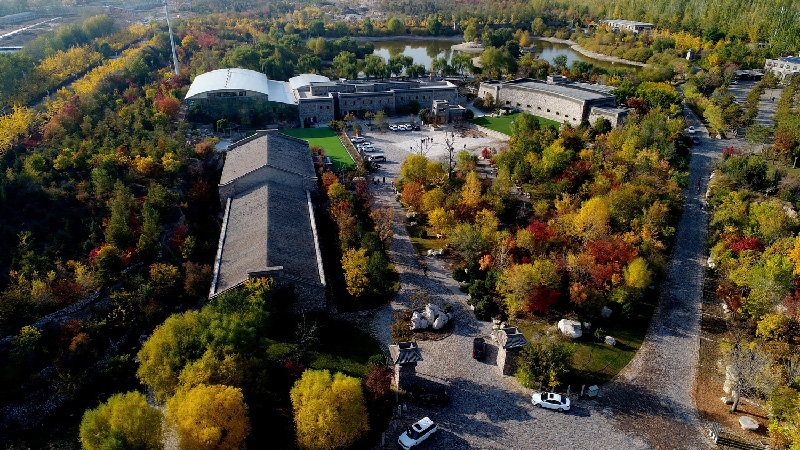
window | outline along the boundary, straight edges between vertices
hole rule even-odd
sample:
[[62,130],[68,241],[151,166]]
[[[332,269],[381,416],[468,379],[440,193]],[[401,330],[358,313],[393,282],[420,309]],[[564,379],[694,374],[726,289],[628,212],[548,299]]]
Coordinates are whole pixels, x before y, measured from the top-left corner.
[[516,106],[519,107],[522,105],[520,103],[516,103]]
[[506,101],[505,103],[506,105],[510,105],[510,101]]
[[328,111],[330,108],[329,104],[327,107]]
[[560,115],[560,112],[556,111],[556,115]]
[[550,109],[547,109],[548,114],[550,111],[551,113]]
[[531,108],[531,105],[529,104],[525,106],[527,106],[527,108]]

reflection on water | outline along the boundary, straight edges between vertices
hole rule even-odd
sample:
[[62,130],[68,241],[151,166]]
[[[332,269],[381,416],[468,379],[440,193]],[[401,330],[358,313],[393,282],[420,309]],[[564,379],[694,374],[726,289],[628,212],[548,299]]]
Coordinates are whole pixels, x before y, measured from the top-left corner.
[[[450,48],[455,42],[451,41],[430,39],[432,40],[403,40],[374,42],[375,48],[374,53],[388,60],[390,56],[403,55],[413,57],[415,64],[421,64],[429,68],[432,60],[441,57],[445,57],[449,63],[455,51]],[[536,50],[535,55],[552,63],[553,59],[559,55],[566,55],[568,67],[575,61],[585,61],[604,68],[610,68],[615,67],[620,68],[637,69],[633,66],[594,59],[573,51],[568,44],[556,43],[538,40],[533,40]]]
[[413,57],[415,64],[422,64],[428,69],[433,59],[445,57],[449,63],[454,52],[450,47],[457,42],[452,41],[438,40],[398,40],[396,41],[387,41],[375,42],[375,49],[374,54],[378,55],[387,60],[392,56],[403,55]]

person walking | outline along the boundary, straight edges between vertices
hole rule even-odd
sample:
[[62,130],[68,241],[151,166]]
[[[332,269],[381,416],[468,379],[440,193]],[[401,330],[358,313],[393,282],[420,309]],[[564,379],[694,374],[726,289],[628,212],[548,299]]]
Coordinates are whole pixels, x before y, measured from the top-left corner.
[[701,190],[701,180],[698,180],[697,183],[697,193],[699,194]]

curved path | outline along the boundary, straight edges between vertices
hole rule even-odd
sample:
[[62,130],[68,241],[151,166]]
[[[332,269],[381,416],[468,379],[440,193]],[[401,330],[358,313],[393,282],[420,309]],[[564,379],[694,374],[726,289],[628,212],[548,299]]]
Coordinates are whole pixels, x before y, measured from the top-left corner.
[[642,347],[625,369],[606,386],[606,395],[603,401],[615,411],[620,428],[643,435],[657,448],[700,448],[708,446],[708,440],[702,436],[701,422],[691,395],[699,356],[700,315],[705,269],[705,244],[707,233],[707,217],[703,203],[710,173],[726,142],[709,139],[707,131],[693,113],[686,108],[687,125],[694,125],[702,145],[693,147],[689,173],[689,185],[684,192],[685,200],[684,212],[679,224],[666,280],[662,284],[661,297]]
[[[395,208],[394,241],[389,253],[400,275],[401,290],[391,303],[372,312],[369,326],[384,345],[390,344],[389,331],[394,312],[407,307],[412,294],[421,289],[433,302],[453,304],[455,325],[452,335],[442,340],[419,342],[424,360],[417,365],[419,378],[447,386],[453,402],[446,409],[422,408],[411,405],[399,426],[428,414],[440,424],[440,431],[426,443],[426,448],[447,449],[477,448],[664,449],[708,448],[710,443],[705,437],[691,395],[698,355],[700,308],[704,270],[704,248],[707,221],[697,184],[700,179],[704,192],[714,160],[721,152],[722,142],[709,140],[703,126],[687,111],[688,123],[696,127],[703,143],[692,150],[689,187],[685,190],[685,210],[679,226],[672,260],[659,304],[642,348],[631,363],[610,383],[604,387],[598,400],[584,400],[574,397],[572,410],[564,414],[534,409],[529,400],[531,391],[520,386],[513,377],[501,376],[496,363],[496,346],[491,344],[485,362],[477,362],[470,357],[472,337],[490,334],[490,324],[476,320],[466,304],[467,297],[437,260],[418,257],[405,228],[405,212],[397,202],[389,181],[397,176],[407,145],[394,142],[390,135],[371,135],[370,140],[383,149],[389,160],[377,175],[386,176],[387,182],[373,187],[377,203]],[[387,445],[392,446],[403,427],[387,429]],[[423,271],[423,263],[430,267],[426,277]]]

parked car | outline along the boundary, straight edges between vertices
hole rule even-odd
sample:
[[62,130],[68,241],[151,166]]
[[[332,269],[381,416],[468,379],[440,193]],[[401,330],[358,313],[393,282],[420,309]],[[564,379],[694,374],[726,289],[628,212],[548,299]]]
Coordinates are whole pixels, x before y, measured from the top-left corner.
[[365,159],[372,162],[377,162],[375,161],[381,162],[385,162],[386,158],[384,154],[380,153],[378,154],[374,154],[365,156]]
[[450,403],[450,399],[449,395],[445,389],[437,387],[412,386],[408,390],[410,396],[415,403],[422,405],[444,406]]
[[556,410],[566,411],[570,409],[570,399],[557,393],[540,392],[532,394],[531,400],[534,406]]
[[366,142],[366,138],[362,137],[353,137],[350,141],[354,144],[362,143]]
[[366,147],[361,147],[361,150],[364,152],[375,152],[379,149],[373,146],[364,146]]
[[696,132],[696,130],[694,126],[689,126],[688,129],[688,133],[691,134],[695,134]]
[[412,130],[416,131],[420,131],[421,128],[420,127],[418,124],[413,124],[412,126]]
[[398,125],[391,124],[393,125],[389,125],[389,130],[394,131],[398,131]]
[[361,149],[367,147],[372,147],[373,145],[372,143],[368,142],[364,142],[357,144],[354,146],[358,149]]
[[476,337],[473,341],[473,346],[472,355],[474,359],[478,360],[482,360],[485,358],[486,348],[486,344],[485,339],[480,337]]
[[692,138],[692,144],[695,145],[699,145],[700,143],[701,142],[699,137],[695,136],[693,137]]
[[401,434],[398,440],[398,444],[406,450],[418,445],[439,429],[438,426],[429,417],[425,417],[414,424]]
[[404,131],[411,131],[412,129],[412,125],[410,124],[405,124],[403,125],[402,126]]

